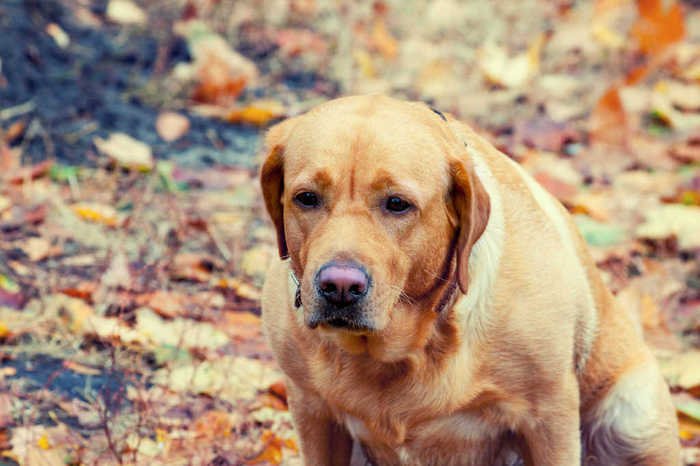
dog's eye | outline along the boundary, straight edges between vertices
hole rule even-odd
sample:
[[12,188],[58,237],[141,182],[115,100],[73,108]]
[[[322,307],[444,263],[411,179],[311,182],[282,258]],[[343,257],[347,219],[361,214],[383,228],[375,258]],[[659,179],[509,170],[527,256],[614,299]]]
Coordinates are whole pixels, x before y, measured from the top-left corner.
[[316,207],[319,202],[318,198],[316,194],[312,192],[301,192],[294,197],[295,201],[305,207]]
[[411,207],[410,203],[396,196],[390,196],[386,201],[385,208],[389,211],[395,213],[403,213],[407,211]]

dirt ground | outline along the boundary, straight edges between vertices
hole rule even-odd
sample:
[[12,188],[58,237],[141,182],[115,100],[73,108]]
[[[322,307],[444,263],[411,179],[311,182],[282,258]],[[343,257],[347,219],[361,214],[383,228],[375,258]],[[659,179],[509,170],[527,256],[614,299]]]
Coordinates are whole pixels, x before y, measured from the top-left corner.
[[347,0],[3,0],[0,4],[0,465],[119,464],[300,464],[298,445],[287,410],[285,386],[259,328],[259,295],[266,268],[277,256],[274,234],[266,218],[256,179],[262,133],[273,123],[342,94],[381,93],[424,102],[467,121],[536,177],[574,216],[607,283],[624,306],[636,311],[670,386],[678,412],[685,465],[700,464],[700,6],[694,0],[492,1],[464,0],[351,2]]

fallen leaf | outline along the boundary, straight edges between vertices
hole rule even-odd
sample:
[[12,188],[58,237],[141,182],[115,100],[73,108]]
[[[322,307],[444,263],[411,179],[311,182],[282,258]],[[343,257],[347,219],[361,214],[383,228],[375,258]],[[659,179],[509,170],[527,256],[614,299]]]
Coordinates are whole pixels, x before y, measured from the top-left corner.
[[135,3],[130,0],[110,0],[107,6],[106,13],[106,17],[112,21],[118,23],[123,24],[144,25],[147,20],[147,16],[144,10]]
[[266,431],[262,436],[261,441],[265,446],[262,452],[256,457],[246,462],[248,464],[255,464],[266,463],[279,464],[283,458],[282,452],[283,440],[270,431]]
[[643,238],[662,239],[674,235],[678,238],[678,244],[681,249],[700,248],[700,207],[677,204],[664,204],[649,210],[645,214],[646,219],[644,223],[636,228],[636,235]]
[[41,237],[31,237],[24,241],[21,248],[29,258],[33,262],[39,261],[49,256],[52,251],[51,243],[45,238]]
[[187,80],[194,79],[198,82],[193,93],[194,100],[201,102],[227,104],[234,100],[243,90],[247,85],[255,81],[258,76],[258,70],[254,63],[231,48],[225,39],[212,31],[206,23],[196,19],[192,19],[178,24],[175,29],[177,33],[185,37],[194,62],[183,69],[181,66],[181,73]]
[[53,160],[46,160],[37,164],[29,166],[22,166],[12,170],[4,172],[2,177],[9,183],[18,184],[38,178],[48,173],[53,164]]
[[638,42],[642,52],[649,55],[659,54],[669,46],[685,38],[685,26],[681,6],[675,2],[666,8],[667,3],[660,0],[637,0],[637,5],[639,16],[637,20],[630,29],[630,33]]
[[25,122],[22,120],[17,120],[8,127],[4,134],[4,138],[3,138],[6,143],[11,143],[15,140],[20,136],[21,136],[25,129]]
[[479,65],[482,72],[486,79],[491,82],[507,88],[519,88],[526,84],[538,71],[541,51],[546,39],[545,35],[541,34],[531,42],[527,51],[511,57],[504,47],[491,43],[482,47],[479,52]]
[[259,301],[261,297],[261,292],[259,288],[244,282],[237,278],[233,277],[227,277],[221,279],[218,284],[219,287],[233,290],[239,297],[253,301]]
[[101,285],[106,287],[115,288],[121,288],[128,289],[131,285],[132,279],[128,261],[126,254],[120,251],[118,252],[111,258],[110,265],[101,277]]
[[325,56],[328,50],[327,43],[324,37],[313,31],[308,29],[298,28],[286,28],[278,31],[275,35],[274,40],[279,49],[280,56],[293,57],[304,55],[308,58],[311,55],[319,57]]
[[690,439],[696,436],[700,436],[700,420],[697,420],[686,415],[681,412],[678,420],[679,422],[679,429],[681,438]]
[[660,360],[661,371],[671,386],[679,387],[687,391],[696,390],[700,385],[700,351],[695,350],[673,355],[669,358]]
[[71,209],[79,216],[84,219],[94,222],[102,223],[111,227],[116,227],[121,223],[121,219],[118,213],[114,207],[110,205],[93,202],[83,202],[71,205]]
[[113,159],[116,163],[125,168],[146,171],[153,169],[154,164],[151,147],[145,143],[135,139],[124,133],[113,133],[106,139],[94,138],[93,142],[99,151],[104,154]]
[[670,147],[669,152],[672,157],[684,163],[700,163],[700,133],[699,133],[692,136],[683,142],[674,144]]
[[158,115],[156,122],[156,130],[161,138],[169,142],[175,141],[187,133],[190,127],[189,119],[185,116],[181,114],[173,112],[163,112]]
[[261,323],[261,318],[252,313],[242,311],[244,312],[225,312],[225,331],[234,338],[237,338],[244,341],[250,339],[257,338],[262,336]]
[[158,290],[157,291],[140,296],[137,300],[138,303],[149,307],[162,316],[167,317],[175,317],[184,313],[186,297],[180,293],[172,291]]
[[273,100],[260,100],[252,102],[244,108],[230,112],[226,118],[227,121],[234,123],[244,123],[259,126],[264,126],[272,120],[285,116],[285,108],[280,102]]
[[48,23],[45,29],[46,32],[54,41],[60,48],[66,48],[70,43],[70,38],[66,32],[56,23]]
[[66,312],[67,324],[68,328],[74,333],[82,333],[86,321],[91,317],[95,315],[93,308],[84,301],[80,299],[70,298],[65,303],[64,308]]
[[[0,430],[7,426],[13,421],[12,412],[12,399],[9,393],[4,392],[0,392]],[[2,448],[4,442],[0,440],[0,448]]]
[[212,440],[218,437],[229,437],[234,424],[234,418],[230,412],[213,410],[211,411],[206,411],[203,415],[196,419],[191,428],[197,437]]
[[222,263],[218,260],[210,256],[193,253],[182,253],[176,255],[168,269],[172,278],[196,281],[201,282],[208,282],[211,277],[213,272],[224,268]]
[[63,360],[63,367],[77,373],[88,375],[97,375],[101,374],[101,371],[95,368],[90,367],[73,361],[67,360]]
[[371,43],[375,49],[379,51],[385,58],[391,60],[395,59],[398,53],[398,44],[396,40],[387,29],[384,19],[382,17],[375,19],[372,30],[371,39]]
[[59,292],[71,297],[76,298],[83,300],[87,302],[92,302],[92,295],[96,290],[98,285],[94,282],[90,281],[82,281],[75,286],[60,289]]
[[286,404],[287,400],[287,393],[286,384],[280,380],[270,385],[268,389],[271,393],[283,400]]
[[626,144],[627,132],[626,128],[627,124],[627,117],[620,96],[618,88],[614,86],[607,91],[598,101],[593,111],[589,120],[589,127],[592,139],[596,142],[600,142],[617,146],[623,146]]
[[680,403],[676,404],[676,409],[683,414],[695,420],[696,421],[700,421],[700,401],[696,400],[690,400]]

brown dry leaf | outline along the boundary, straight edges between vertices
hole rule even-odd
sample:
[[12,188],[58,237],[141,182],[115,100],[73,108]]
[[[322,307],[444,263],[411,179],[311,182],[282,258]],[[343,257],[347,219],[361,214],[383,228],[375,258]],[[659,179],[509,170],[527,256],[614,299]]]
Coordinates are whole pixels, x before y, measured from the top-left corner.
[[137,304],[147,306],[162,316],[167,317],[176,317],[183,314],[185,308],[184,304],[187,298],[186,296],[178,292],[162,290],[158,290],[154,292],[142,295],[137,298]]
[[175,112],[163,112],[158,115],[156,122],[156,130],[161,138],[169,142],[175,141],[187,133],[190,127],[189,119],[185,116]]
[[692,438],[696,436],[700,436],[700,422],[686,415],[680,414],[678,417],[679,425],[679,429],[681,438],[688,439]]
[[638,41],[641,51],[648,55],[658,54],[671,45],[682,40],[685,35],[685,28],[683,14],[681,7],[678,3],[674,3],[667,8],[662,0],[637,0],[637,5],[639,17],[630,30],[630,34]]
[[246,85],[246,79],[243,77],[231,77],[229,68],[225,62],[212,55],[207,61],[207,65],[201,67],[198,76],[199,84],[193,93],[193,100],[201,102],[216,103],[222,100],[233,100],[242,92]]
[[[53,160],[46,160],[37,164],[29,166],[22,166],[8,172],[4,172],[3,178],[4,178],[9,182],[15,184],[20,184],[26,181],[38,178],[46,174],[53,164]],[[15,149],[11,149],[13,152]]]
[[322,56],[326,55],[328,47],[324,37],[308,29],[295,29],[290,28],[284,29],[277,32],[274,39],[279,48],[279,54],[283,56],[292,57],[304,55],[308,59],[310,55]]
[[5,392],[0,392],[0,429],[1,429],[10,424],[13,420],[13,418],[11,414],[12,410],[12,398],[9,393]]
[[101,374],[101,371],[95,368],[84,365],[80,363],[68,360],[64,360],[63,363],[63,367],[77,373],[88,375],[97,375]]
[[282,400],[276,396],[270,393],[262,393],[258,395],[257,400],[260,403],[265,407],[278,411],[287,411],[288,407],[286,403]]
[[96,291],[98,284],[94,282],[88,281],[82,281],[73,287],[69,287],[60,289],[59,292],[71,297],[80,299],[88,302],[92,302],[92,294]]
[[0,141],[0,173],[2,173],[4,178],[6,178],[8,173],[19,168],[21,165],[21,151],[20,147],[12,148],[4,141]]
[[249,312],[242,312],[234,311],[234,312],[225,312],[225,327],[223,330],[233,337],[244,341],[249,339],[258,338],[262,335],[261,324],[261,319],[256,315]]
[[669,150],[670,155],[675,159],[685,163],[700,163],[700,132],[689,137],[685,142],[673,144]]
[[11,143],[21,135],[24,131],[26,125],[23,120],[17,120],[8,127],[4,134],[4,139],[6,143]]
[[594,141],[619,146],[625,146],[627,138],[627,118],[617,86],[612,86],[600,99],[597,103],[593,111],[589,121],[591,136]]
[[231,413],[224,411],[207,411],[194,422],[191,428],[197,437],[211,440],[218,437],[228,437],[230,434],[234,424],[234,418]]
[[224,288],[232,289],[239,297],[253,301],[259,301],[261,297],[261,290],[234,277],[229,277],[220,279],[218,286]]
[[285,382],[281,380],[270,385],[268,389],[270,392],[284,401],[287,402],[287,391]]
[[381,18],[377,18],[374,22],[371,37],[371,45],[384,56],[384,58],[391,60],[395,59],[398,53],[398,44],[396,40],[387,29],[385,21]]
[[211,277],[214,270],[222,269],[223,265],[217,260],[209,256],[193,253],[182,253],[175,256],[169,270],[172,278],[189,280],[201,282],[208,282]]

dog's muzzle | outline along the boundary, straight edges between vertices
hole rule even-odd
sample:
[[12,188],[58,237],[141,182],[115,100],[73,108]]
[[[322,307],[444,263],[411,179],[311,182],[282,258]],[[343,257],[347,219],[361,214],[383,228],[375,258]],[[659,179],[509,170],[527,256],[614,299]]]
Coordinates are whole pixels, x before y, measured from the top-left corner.
[[363,267],[353,262],[339,262],[333,261],[324,265],[317,273],[314,281],[316,293],[319,299],[319,307],[311,314],[308,324],[312,329],[321,324],[326,324],[332,327],[359,331],[369,329],[361,310],[361,305],[366,297],[371,286],[371,279]]

